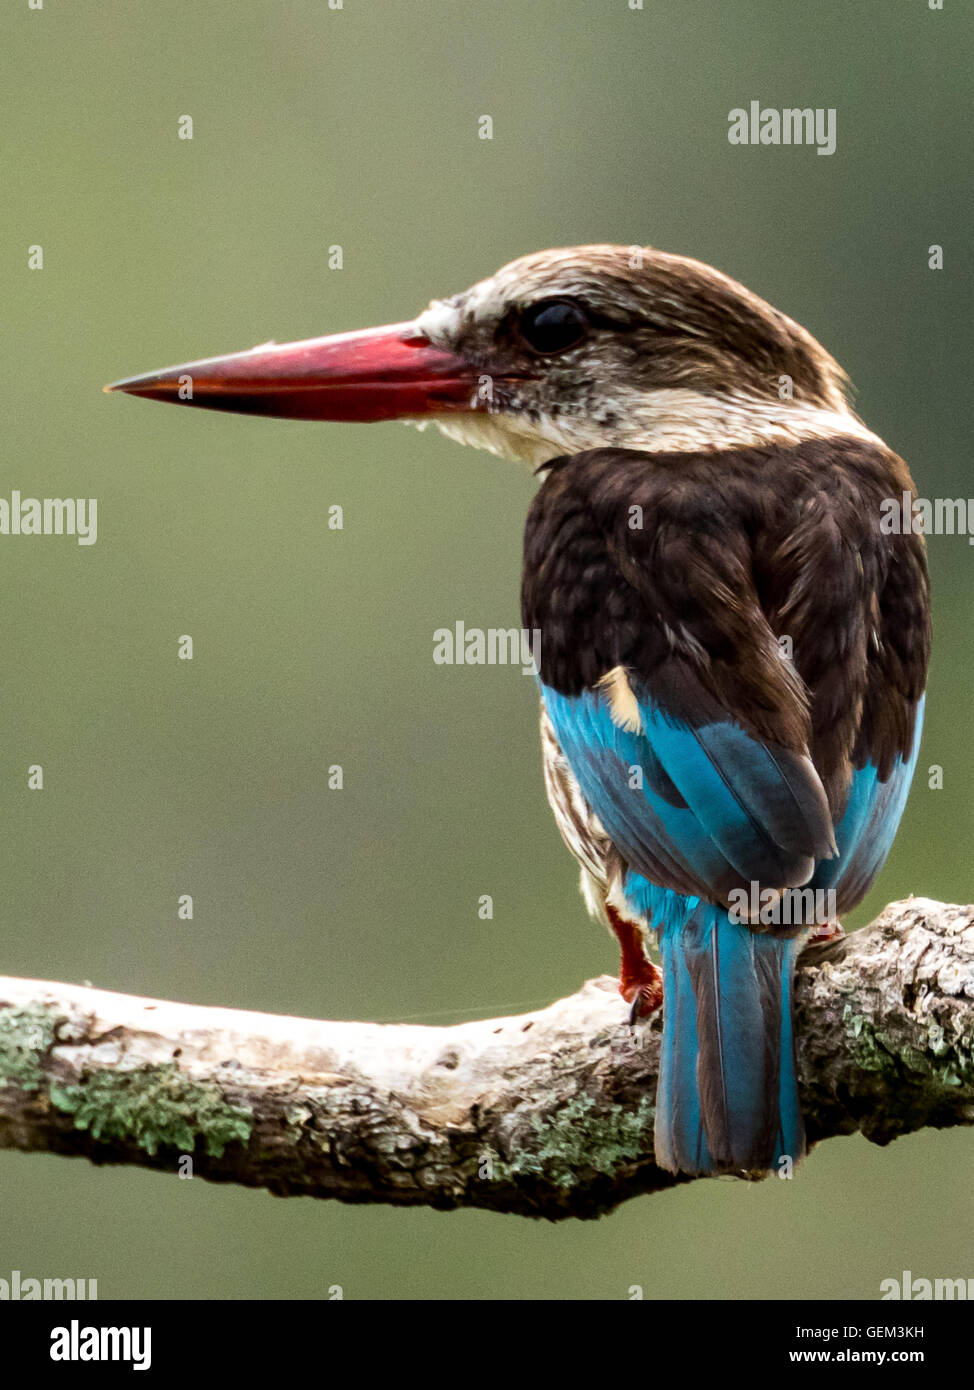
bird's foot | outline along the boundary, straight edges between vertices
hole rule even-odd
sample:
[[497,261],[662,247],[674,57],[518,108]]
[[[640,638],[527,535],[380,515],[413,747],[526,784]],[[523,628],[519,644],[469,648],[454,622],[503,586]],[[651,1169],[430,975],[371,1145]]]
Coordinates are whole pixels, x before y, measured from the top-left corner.
[[656,965],[646,960],[641,979],[637,982],[624,977],[620,979],[619,990],[621,996],[626,1002],[631,1004],[628,1020],[630,1027],[634,1026],[639,1019],[648,1017],[661,1007],[663,996],[662,973]]
[[838,921],[830,921],[813,927],[805,944],[806,948],[814,946],[820,946],[844,938],[845,934],[844,930]]
[[629,1017],[630,1025],[634,1025],[638,1019],[648,1017],[660,1007],[663,997],[662,972],[646,955],[643,944],[643,935],[639,926],[623,917],[614,907],[606,903],[606,909],[612,929],[619,942],[621,955],[619,991],[623,999],[632,1006]]

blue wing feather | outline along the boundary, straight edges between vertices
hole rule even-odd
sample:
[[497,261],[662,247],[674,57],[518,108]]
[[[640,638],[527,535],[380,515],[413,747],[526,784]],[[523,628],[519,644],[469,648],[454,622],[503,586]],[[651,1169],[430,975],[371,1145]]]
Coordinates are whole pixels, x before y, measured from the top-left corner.
[[831,862],[818,864],[810,886],[816,889],[834,889],[840,913],[862,900],[872,880],[882,867],[889,853],[906,804],[917,760],[924,716],[925,696],[917,704],[912,747],[906,759],[897,757],[892,772],[886,782],[879,782],[877,765],[869,763],[854,773],[845,810],[836,830],[838,856]]
[[[624,731],[613,722],[607,696],[592,689],[570,697],[542,685],[546,707],[561,746],[585,796],[630,867],[651,882],[659,882],[660,863],[671,867],[661,883],[682,892],[723,901],[731,889],[754,881],[778,887],[808,882],[816,860],[833,851],[832,827],[825,794],[810,761],[779,748],[771,749],[729,720],[692,728],[665,714],[646,697],[638,698],[643,732]],[[643,769],[642,785],[633,786],[633,768]]]

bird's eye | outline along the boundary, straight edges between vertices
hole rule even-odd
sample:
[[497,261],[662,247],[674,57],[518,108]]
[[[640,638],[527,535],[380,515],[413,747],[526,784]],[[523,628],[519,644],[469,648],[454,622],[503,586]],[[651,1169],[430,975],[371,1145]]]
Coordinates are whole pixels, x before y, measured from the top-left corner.
[[583,310],[574,302],[566,300],[550,300],[537,303],[526,309],[521,316],[518,326],[520,335],[534,351],[547,355],[558,353],[580,342],[588,333],[589,323]]

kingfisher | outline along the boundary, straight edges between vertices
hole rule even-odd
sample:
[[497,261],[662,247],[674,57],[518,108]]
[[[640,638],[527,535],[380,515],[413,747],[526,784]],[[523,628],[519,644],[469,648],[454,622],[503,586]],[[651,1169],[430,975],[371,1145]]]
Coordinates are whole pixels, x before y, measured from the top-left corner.
[[806,1147],[796,1079],[793,991],[796,956],[810,942],[840,931],[838,918],[858,905],[887,856],[906,802],[917,756],[930,645],[929,587],[923,537],[912,527],[891,528],[882,502],[916,494],[907,464],[852,411],[846,374],[812,334],[735,280],[694,259],[649,248],[602,244],[545,251],[518,259],[461,294],[434,301],[411,321],[210,358],[117,382],[106,390],[211,409],[308,420],[432,422],[451,439],[528,463],[541,479],[526,521],[522,589],[522,626],[540,637],[539,687],[542,760],[547,796],[562,836],[578,863],[588,912],[616,935],[621,951],[620,989],[634,1020],[664,1010],[653,1146],[658,1166],[678,1174],[760,1176],[799,1161]]

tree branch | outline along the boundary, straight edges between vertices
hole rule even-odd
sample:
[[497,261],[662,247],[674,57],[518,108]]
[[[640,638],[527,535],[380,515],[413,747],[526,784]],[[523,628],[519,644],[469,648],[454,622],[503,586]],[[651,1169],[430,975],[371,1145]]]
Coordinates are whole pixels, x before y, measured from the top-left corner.
[[[550,1218],[595,1216],[629,1197],[683,1182],[659,1170],[653,1162],[653,1112],[661,1032],[660,1014],[630,1030],[614,979],[592,979],[574,995],[533,1014],[442,1027],[318,1021],[153,1000],[65,984],[0,977],[0,1146],[185,1172],[188,1154],[196,1175],[296,1195],[450,1208],[469,1206]],[[912,899],[890,905],[869,928],[802,956],[796,986],[799,1077],[809,1141],[860,1131],[877,1144],[921,1128],[974,1123],[974,909]]]

